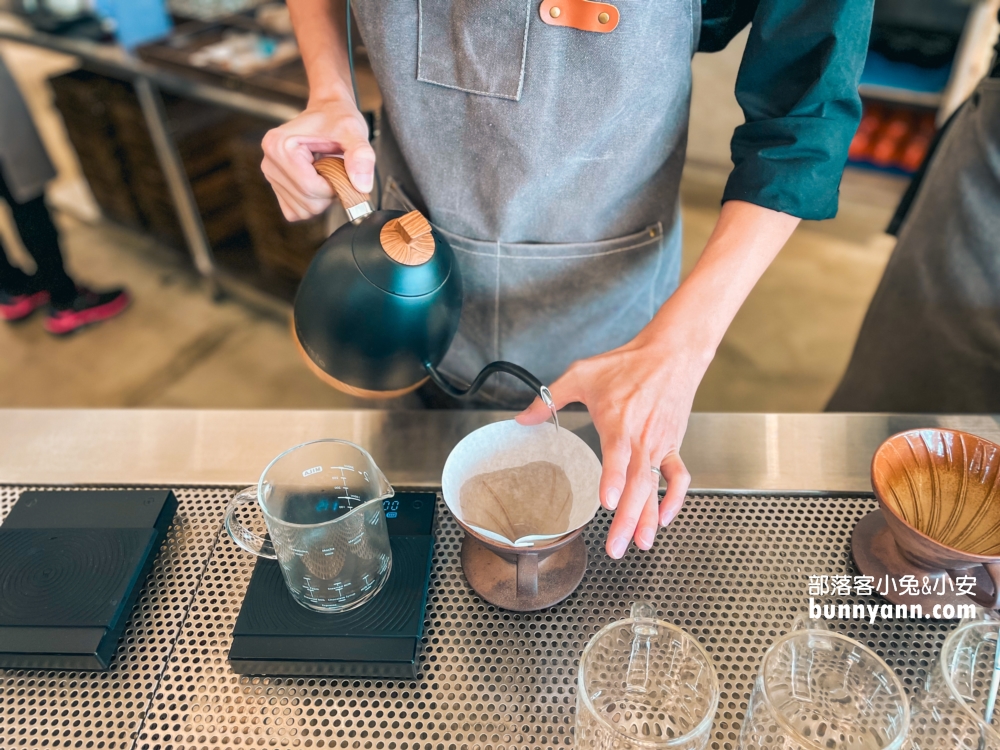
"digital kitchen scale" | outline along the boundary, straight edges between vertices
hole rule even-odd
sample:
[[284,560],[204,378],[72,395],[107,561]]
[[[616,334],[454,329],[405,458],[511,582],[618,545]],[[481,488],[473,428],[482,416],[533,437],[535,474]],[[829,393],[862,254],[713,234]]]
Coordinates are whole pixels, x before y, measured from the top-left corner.
[[321,613],[304,608],[291,597],[276,561],[258,557],[234,630],[228,658],[232,669],[238,674],[355,676],[414,679],[417,675],[434,543],[433,530],[436,494],[399,492],[384,504],[392,554],[392,570],[382,590],[370,602],[343,613]]
[[104,491],[25,491],[0,527],[0,668],[105,670],[109,667],[132,610],[175,513],[178,502],[171,491],[108,490]]

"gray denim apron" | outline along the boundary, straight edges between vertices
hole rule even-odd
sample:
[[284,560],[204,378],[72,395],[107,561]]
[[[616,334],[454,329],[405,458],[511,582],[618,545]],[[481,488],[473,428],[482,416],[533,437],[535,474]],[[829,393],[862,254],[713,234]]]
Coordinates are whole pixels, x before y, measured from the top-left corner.
[[898,242],[867,313],[848,370],[826,409],[833,411],[961,412],[1000,412],[1000,79],[985,79],[959,111],[940,142],[898,236]]
[[[454,248],[462,272],[464,300],[459,332],[440,370],[466,383],[488,362],[503,358],[528,368],[544,382],[553,382],[573,361],[607,351],[632,339],[677,286],[681,259],[678,189],[686,144],[692,56],[700,27],[700,0],[618,0],[622,20],[614,32],[603,34],[545,25],[538,16],[539,0],[355,0],[353,7],[384,99],[386,119],[376,145],[385,208],[421,207]],[[485,402],[516,408],[530,401],[530,392],[508,376],[500,376],[482,389]]]

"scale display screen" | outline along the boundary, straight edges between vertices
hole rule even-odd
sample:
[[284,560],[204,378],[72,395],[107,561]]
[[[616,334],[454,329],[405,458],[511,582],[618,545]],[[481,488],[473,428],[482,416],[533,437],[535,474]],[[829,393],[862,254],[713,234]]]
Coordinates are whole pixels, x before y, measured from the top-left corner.
[[430,492],[422,493],[401,492],[391,498],[383,499],[383,507],[390,535],[411,536],[430,535],[432,531],[436,495]]

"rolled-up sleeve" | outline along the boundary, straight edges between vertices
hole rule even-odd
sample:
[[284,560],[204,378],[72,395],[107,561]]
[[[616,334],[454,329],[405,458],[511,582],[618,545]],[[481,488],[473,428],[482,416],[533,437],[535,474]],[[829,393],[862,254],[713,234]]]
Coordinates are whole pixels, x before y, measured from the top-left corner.
[[745,123],[735,130],[731,146],[733,166],[722,200],[742,200],[806,219],[825,219],[836,215],[840,182],[849,146],[862,114],[857,87],[866,56],[874,0],[760,0],[754,13],[749,38],[736,83],[736,97],[745,115]]

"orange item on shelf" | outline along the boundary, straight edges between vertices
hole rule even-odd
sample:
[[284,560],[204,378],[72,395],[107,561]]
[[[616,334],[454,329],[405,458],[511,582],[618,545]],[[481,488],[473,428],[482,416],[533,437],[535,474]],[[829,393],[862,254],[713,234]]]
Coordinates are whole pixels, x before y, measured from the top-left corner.
[[849,148],[849,159],[857,161],[865,161],[869,159],[875,133],[882,127],[883,108],[877,105],[866,103],[861,121]]
[[849,160],[856,162],[866,162],[882,168],[897,169],[912,173],[919,169],[925,158],[936,131],[934,112],[916,109],[902,105],[893,105],[865,100],[862,119],[849,147]]
[[930,138],[922,134],[915,134],[904,147],[899,158],[899,166],[904,170],[908,172],[916,172],[924,162],[931,140]]
[[909,112],[895,111],[879,134],[877,140],[872,149],[872,162],[878,166],[887,167],[896,166],[902,145],[912,133],[914,128],[913,117]]

